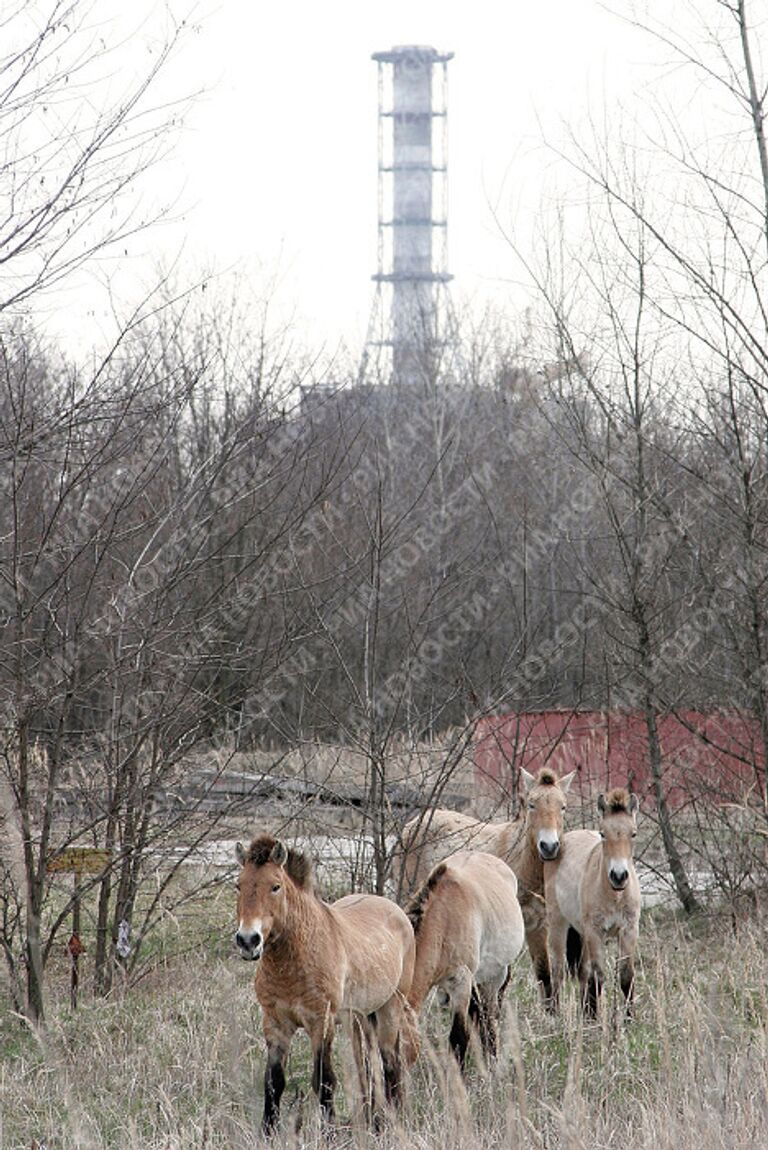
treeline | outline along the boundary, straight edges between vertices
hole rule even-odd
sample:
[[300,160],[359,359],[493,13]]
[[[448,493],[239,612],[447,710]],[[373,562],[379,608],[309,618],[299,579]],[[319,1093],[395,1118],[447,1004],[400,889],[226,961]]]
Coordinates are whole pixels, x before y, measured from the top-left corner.
[[[721,405],[686,419],[678,398],[645,404],[640,428],[631,414],[592,401],[598,381],[565,364],[554,381],[530,371],[492,376],[481,386],[437,380],[411,392],[392,385],[302,384],[299,370],[277,389],[267,369],[177,350],[175,362],[149,339],[86,379],[34,352],[26,337],[4,342],[2,372],[3,697],[14,716],[45,749],[92,744],[145,716],[168,724],[170,738],[236,739],[240,747],[313,735],[342,742],[373,716],[411,734],[431,735],[479,710],[635,706],[647,690],[666,708],[763,707],[765,477],[759,407]],[[750,437],[754,454],[745,467],[744,441]]]
[[2,444],[3,647],[0,686],[16,746],[40,745],[57,773],[88,752],[118,770],[152,748],[148,787],[196,740],[232,741],[240,748],[305,738],[365,742],[396,731],[421,739],[490,711],[571,707],[742,708],[765,714],[765,467],[762,395],[743,386],[693,403],[695,381],[683,396],[641,379],[642,402],[627,402],[616,377],[572,359],[541,370],[508,367],[509,348],[476,380],[431,378],[416,390],[340,379],[311,386],[296,365],[239,339],[222,346],[213,315],[145,330],[87,377],[39,351],[28,336],[5,339],[2,366]]

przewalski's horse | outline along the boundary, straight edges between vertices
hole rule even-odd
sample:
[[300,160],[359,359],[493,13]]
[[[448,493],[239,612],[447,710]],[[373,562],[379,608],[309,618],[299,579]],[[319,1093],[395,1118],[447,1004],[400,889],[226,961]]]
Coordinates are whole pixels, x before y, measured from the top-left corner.
[[389,899],[365,894],[348,895],[329,906],[315,894],[309,860],[267,834],[256,838],[247,849],[237,844],[237,858],[241,865],[238,887],[236,944],[243,959],[259,960],[254,987],[262,1010],[267,1052],[263,1129],[268,1135],[275,1127],[285,1083],[285,1064],[293,1034],[302,1027],[310,1037],[313,1059],[313,1086],[327,1120],[333,1120],[335,1077],[330,1053],[337,1020],[350,1024],[365,1104],[371,1096],[367,1043],[374,1038],[380,1050],[387,1101],[400,1102],[403,1059],[412,1063],[419,1048],[416,1018],[407,1003],[415,961],[415,942],[411,924],[404,911]]
[[[624,995],[627,1015],[631,1015],[634,989],[634,954],[638,937],[641,902],[640,887],[633,859],[633,840],[636,834],[638,799],[621,787],[597,798],[601,819],[599,831],[582,829],[568,832],[564,837],[560,858],[545,868],[545,879],[554,1003],[556,1007],[563,978],[567,949],[569,965],[578,965],[584,1011],[590,1017],[595,1017],[603,985],[606,938],[618,936],[620,985]],[[577,932],[578,939],[569,938],[569,930]]]
[[511,965],[524,945],[524,923],[517,895],[517,880],[511,869],[497,857],[483,852],[458,852],[439,864],[406,908],[416,937],[416,963],[408,1002],[418,1014],[429,991],[436,986],[447,996],[453,1015],[449,1042],[463,1070],[470,1036],[470,1019],[477,1024],[484,1055],[495,1058],[501,1001]]
[[551,985],[547,946],[547,928],[544,892],[544,861],[555,859],[560,851],[567,793],[576,775],[576,770],[559,779],[549,768],[542,768],[535,777],[521,767],[523,790],[520,815],[510,822],[485,823],[454,811],[442,809],[424,812],[407,823],[403,831],[399,873],[393,876],[404,893],[412,892],[425,882],[430,872],[437,863],[457,850],[480,850],[496,855],[510,866],[518,879],[518,897],[523,913],[526,940],[544,1003],[549,1006],[551,1001]]

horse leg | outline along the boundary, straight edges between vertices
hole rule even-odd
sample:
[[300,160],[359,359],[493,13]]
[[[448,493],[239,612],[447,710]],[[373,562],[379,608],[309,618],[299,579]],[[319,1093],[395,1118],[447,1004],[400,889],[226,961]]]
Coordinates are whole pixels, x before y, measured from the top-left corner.
[[579,977],[581,966],[583,950],[583,941],[581,936],[577,930],[573,927],[569,926],[567,931],[566,946],[566,964],[569,974],[573,977]]
[[449,1044],[459,1064],[460,1069],[464,1071],[467,1051],[470,1039],[469,1020],[469,1014],[472,991],[472,979],[468,968],[463,968],[443,984],[449,995],[453,1014],[451,1030],[449,1036]]
[[414,1011],[397,991],[378,1011],[376,1017],[376,1032],[382,1063],[386,1104],[402,1109],[404,1088],[403,1076],[404,1064],[413,1061],[418,1050],[418,1027]]
[[469,1045],[470,1035],[466,1011],[458,1009],[454,1011],[451,1029],[449,1035],[449,1043],[461,1070],[464,1071],[467,1051]]
[[481,1045],[484,1050],[485,1046],[485,1018],[484,1003],[479,989],[477,985],[473,983],[471,990],[468,1011],[468,1019],[470,1024],[475,1026],[480,1036]]
[[494,985],[473,985],[471,994],[469,1014],[471,1019],[477,1026],[480,1038],[481,1046],[486,1060],[495,1060],[498,1049],[498,1029],[499,1001],[508,980],[504,979],[501,990]]
[[593,1019],[597,1017],[599,1001],[602,993],[604,978],[604,947],[600,934],[592,928],[586,928],[583,937],[583,956],[580,972],[583,1010],[587,1018]]
[[559,1010],[560,994],[564,977],[566,961],[567,939],[569,926],[553,899],[548,908],[548,946],[549,950],[551,983],[549,1000],[544,1003],[551,1013],[555,1013]]
[[503,1006],[504,997],[512,976],[512,966],[511,964],[506,967],[506,975],[497,993],[497,997],[498,1013],[500,1018]]
[[364,1125],[369,1127],[374,1109],[374,1098],[375,1090],[372,1073],[372,1051],[374,1044],[375,1014],[366,1018],[356,1014],[351,1017],[351,1034],[354,1057],[357,1070],[361,1094]]
[[270,1136],[274,1131],[279,1118],[280,1102],[285,1086],[285,1065],[292,1037],[295,1032],[294,1026],[265,1015],[263,1025],[267,1046],[267,1058],[264,1077],[264,1109],[262,1123],[262,1128],[265,1135]]
[[634,962],[634,953],[637,941],[637,933],[635,929],[620,931],[619,936],[619,977],[621,989],[625,999],[625,1014],[627,1019],[633,1018],[635,977]]
[[526,916],[526,925],[525,939],[534,968],[534,972],[539,984],[540,997],[543,1004],[549,1012],[553,1010],[553,991],[548,949],[548,934],[546,920],[542,921],[541,915],[537,912],[534,921],[530,921],[531,916]]
[[333,1069],[331,1055],[335,1026],[335,1018],[330,1012],[310,1034],[313,1057],[312,1087],[318,1098],[326,1121],[330,1123],[334,1121],[334,1093],[337,1080]]

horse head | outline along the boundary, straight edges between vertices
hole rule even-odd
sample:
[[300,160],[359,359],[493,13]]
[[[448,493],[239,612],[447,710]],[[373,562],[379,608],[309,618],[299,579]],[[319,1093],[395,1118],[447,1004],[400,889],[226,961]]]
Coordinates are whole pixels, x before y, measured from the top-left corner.
[[288,848],[280,841],[269,835],[262,835],[253,840],[247,849],[239,842],[236,847],[236,857],[242,868],[238,881],[237,917],[238,921],[235,942],[242,959],[254,961],[260,959],[270,937],[277,938],[283,930],[289,913],[290,888],[311,889],[312,884],[310,864],[304,855]]
[[638,804],[637,795],[631,794],[624,788],[615,788],[605,795],[601,794],[598,798],[598,810],[601,816],[601,820],[599,828],[602,841],[603,857],[609,883],[617,891],[624,890],[628,883],[633,864],[633,841],[636,835]]
[[524,808],[525,826],[533,847],[543,861],[555,859],[559,854],[564,825],[564,815],[567,793],[577,772],[571,772],[560,779],[548,768],[542,768],[535,777],[522,767],[520,771],[524,789]]

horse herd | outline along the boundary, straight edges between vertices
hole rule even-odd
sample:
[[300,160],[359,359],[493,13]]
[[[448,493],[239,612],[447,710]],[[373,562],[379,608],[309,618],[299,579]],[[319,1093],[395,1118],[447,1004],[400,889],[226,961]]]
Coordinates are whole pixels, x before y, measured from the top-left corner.
[[327,1120],[333,1120],[336,1078],[330,1056],[337,1022],[345,1022],[351,1034],[365,1120],[381,1121],[379,1081],[387,1104],[401,1104],[404,1073],[416,1061],[420,1046],[418,1014],[433,987],[452,1011],[450,1045],[463,1071],[473,1029],[486,1059],[495,1057],[501,1007],[512,964],[527,943],[544,1008],[556,1013],[566,968],[579,976],[584,1013],[593,1018],[597,1014],[603,982],[605,943],[610,936],[618,936],[619,976],[628,1016],[632,1009],[635,952],[640,914],[640,890],[633,859],[638,803],[625,789],[614,789],[598,799],[599,830],[563,830],[566,796],[575,774],[559,778],[546,767],[535,777],[522,770],[524,794],[519,817],[509,822],[487,824],[448,810],[427,810],[404,826],[394,881],[407,898],[405,909],[386,897],[354,893],[327,905],[315,892],[311,867],[306,857],[269,835],[260,835],[248,847],[236,846],[239,864],[236,946],[243,959],[258,960],[255,982],[268,1052],[264,1081],[263,1132],[272,1134],[278,1121],[288,1051],[296,1030],[303,1027],[310,1039],[313,1063],[312,1085]]

